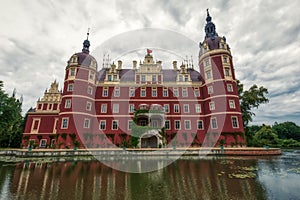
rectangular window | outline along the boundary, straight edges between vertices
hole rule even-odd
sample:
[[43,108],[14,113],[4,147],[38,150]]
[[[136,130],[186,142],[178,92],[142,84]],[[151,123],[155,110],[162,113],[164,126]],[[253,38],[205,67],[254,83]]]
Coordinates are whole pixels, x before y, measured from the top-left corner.
[[199,130],[203,130],[203,120],[197,120],[197,129]]
[[130,88],[129,93],[129,97],[134,97],[135,95],[135,89],[134,88]]
[[120,88],[119,87],[115,87],[114,90],[114,97],[119,97],[120,95]]
[[165,88],[163,90],[163,97],[168,97],[168,90],[169,89]]
[[86,110],[89,111],[91,110],[92,104],[91,102],[87,102],[86,105]]
[[187,97],[188,95],[188,93],[187,88],[182,88],[182,95],[183,97]]
[[134,104],[129,104],[129,113],[133,113],[134,111]]
[[114,81],[117,81],[118,80],[118,76],[116,75],[114,75],[113,78]]
[[224,69],[225,73],[225,77],[229,77],[230,75],[230,68],[226,67]]
[[208,94],[213,94],[213,86],[209,86],[208,89]]
[[91,86],[88,86],[87,93],[91,95],[92,95],[93,89]]
[[146,82],[146,76],[145,75],[141,75],[141,82]]
[[101,130],[105,130],[106,128],[106,121],[105,120],[101,120],[99,126],[100,131]]
[[146,120],[141,120],[140,122],[140,126],[146,126],[147,124]]
[[112,125],[112,130],[117,130],[118,128],[118,121],[117,120],[113,120]]
[[108,75],[108,81],[112,81],[112,75]]
[[228,62],[228,59],[225,55],[223,58],[223,62],[226,63]]
[[184,75],[184,81],[187,82],[189,81],[189,79],[188,75]]
[[232,84],[227,84],[227,91],[229,92],[233,92],[233,88]]
[[94,80],[95,76],[95,73],[92,71],[90,71],[89,78],[90,80]]
[[207,70],[205,73],[206,79],[211,79],[212,77],[211,70]]
[[204,61],[204,65],[205,67],[210,65],[209,59],[207,59]]
[[74,87],[74,85],[72,84],[68,84],[68,88],[67,91],[73,91]]
[[212,129],[217,129],[217,119],[215,118],[211,118],[211,125]]
[[189,105],[188,104],[184,104],[184,113],[189,113]]
[[71,68],[70,71],[70,76],[75,76],[75,72],[76,72],[75,68]]
[[166,130],[170,130],[170,126],[171,128],[170,124],[170,120],[166,120],[165,123],[165,128]]
[[180,120],[175,120],[175,130],[180,130]]
[[178,93],[178,88],[173,88],[173,95],[174,97],[178,97],[179,96]]
[[210,102],[209,105],[209,107],[211,111],[214,110],[215,110],[215,103],[214,102]]
[[194,88],[194,95],[195,97],[199,97],[200,95],[200,93],[199,88]]
[[38,130],[39,125],[40,121],[40,119],[35,120],[33,122],[33,126],[32,130]]
[[195,112],[197,113],[201,113],[201,105],[199,104],[195,104]]
[[185,125],[185,130],[190,130],[191,128],[190,122],[191,124],[190,120],[186,120],[184,121]]
[[168,104],[164,104],[164,109],[165,113],[169,113],[169,105]]
[[103,88],[103,92],[102,96],[105,97],[109,96],[108,95],[108,88]]
[[233,100],[229,100],[229,107],[232,109],[236,108],[235,107],[235,101]]
[[174,111],[175,113],[179,113],[179,106],[180,105],[176,104],[174,106]]
[[41,139],[40,143],[40,147],[43,148],[45,148],[47,144],[47,139]]
[[119,104],[113,104],[113,113],[119,113]]
[[238,125],[238,121],[237,117],[232,117],[232,127],[234,128],[238,128],[239,126]]
[[157,95],[157,88],[152,88],[152,97],[156,97]]
[[65,104],[65,108],[71,108],[71,99],[66,99]]
[[141,92],[140,95],[141,97],[145,97],[146,95],[146,89],[145,88],[141,88]]
[[101,113],[106,113],[107,111],[107,104],[102,104],[101,107]]
[[152,75],[152,82],[156,82],[157,80],[157,76],[156,75]]
[[132,128],[133,122],[134,121],[130,120],[128,122],[128,130],[131,130]]
[[68,127],[68,118],[62,118],[62,123],[61,128],[63,129],[67,129]]
[[89,128],[90,126],[90,119],[85,118],[84,121],[84,128]]
[[153,128],[157,128],[158,126],[158,121],[157,120],[153,120],[151,121],[151,125]]
[[183,80],[183,76],[181,75],[179,75],[179,82],[182,82]]

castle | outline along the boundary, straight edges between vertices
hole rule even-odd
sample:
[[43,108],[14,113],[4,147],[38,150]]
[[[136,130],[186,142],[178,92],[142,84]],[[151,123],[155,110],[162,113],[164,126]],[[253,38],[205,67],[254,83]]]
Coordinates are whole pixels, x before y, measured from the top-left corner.
[[136,147],[142,148],[147,147],[155,148],[165,146],[217,146],[221,145],[230,146],[241,146],[245,145],[244,131],[238,93],[237,82],[234,71],[231,52],[225,37],[219,37],[211,17],[207,11],[204,40],[199,45],[198,71],[186,64],[178,65],[175,60],[171,69],[163,69],[161,61],[154,61],[152,51],[148,50],[142,62],[133,61],[132,66],[125,68],[120,60],[116,64],[112,63],[106,68],[98,69],[97,61],[89,52],[90,42],[88,38],[84,41],[82,51],[71,56],[67,63],[62,91],[59,91],[57,82],[52,83],[50,89],[45,91],[44,96],[38,100],[36,107],[28,112],[26,125],[22,142],[23,148],[34,145],[40,148],[71,148],[75,147],[86,148],[97,148],[121,146]]

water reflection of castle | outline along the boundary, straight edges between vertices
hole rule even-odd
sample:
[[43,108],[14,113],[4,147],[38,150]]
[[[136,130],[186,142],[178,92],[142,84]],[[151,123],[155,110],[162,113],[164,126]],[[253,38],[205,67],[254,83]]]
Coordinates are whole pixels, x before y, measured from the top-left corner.
[[256,162],[246,162],[239,160],[224,161],[220,159],[218,160],[197,160],[197,162],[190,160],[179,160],[165,168],[155,172],[138,174],[132,173],[126,173],[114,170],[96,161],[92,162],[38,163],[18,164],[13,171],[12,180],[9,186],[9,193],[16,199],[249,199],[249,197],[256,199],[265,199],[263,188],[256,179],[232,179],[227,176],[237,170],[231,167],[249,167],[249,163],[251,163],[251,167],[256,167]]
[[[165,127],[167,144],[176,136],[177,145],[186,146],[192,145],[196,146],[203,145],[206,134],[211,134],[210,139],[229,146],[240,146],[245,144],[244,132],[238,95],[238,91],[230,49],[225,37],[219,37],[211,17],[207,12],[204,41],[200,43],[199,62],[199,72],[194,69],[193,65],[183,64],[177,67],[177,61],[173,61],[173,69],[162,69],[162,61],[155,62],[151,50],[147,51],[143,61],[139,65],[133,60],[132,70],[123,68],[122,61],[118,61],[117,66],[113,63],[109,67],[104,67],[98,71],[97,60],[89,54],[90,43],[88,38],[84,41],[82,52],[73,54],[67,63],[63,89],[62,93],[58,88],[58,83],[54,82],[49,90],[45,91],[44,97],[37,102],[36,108],[29,111],[22,146],[27,147],[30,141],[35,142],[40,148],[52,146],[59,148],[72,147],[76,142],[93,148],[110,146],[110,144],[122,145],[129,142],[134,121],[139,126],[149,126],[158,131],[145,132],[139,136],[139,147],[157,147],[163,142],[159,127]],[[150,116],[148,110],[164,110],[164,116],[159,115],[157,111]],[[215,137],[213,133],[222,133],[220,137]],[[208,145],[215,145],[214,141]],[[135,117],[134,112],[138,112]]]

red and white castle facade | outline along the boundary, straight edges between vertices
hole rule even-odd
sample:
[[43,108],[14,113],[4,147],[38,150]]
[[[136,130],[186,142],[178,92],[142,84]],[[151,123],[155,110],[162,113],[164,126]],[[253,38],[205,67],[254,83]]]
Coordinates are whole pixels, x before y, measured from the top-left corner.
[[[138,147],[156,147],[172,145],[183,146],[243,146],[245,142],[243,123],[238,94],[237,81],[235,76],[231,53],[225,37],[219,37],[209,14],[207,12],[205,31],[206,35],[204,41],[200,43],[200,49],[198,61],[199,71],[187,65],[177,66],[177,61],[173,62],[171,69],[163,69],[161,61],[154,62],[152,53],[149,49],[142,62],[133,61],[132,66],[124,67],[121,61],[99,70],[96,59],[88,53],[90,44],[88,38],[84,41],[82,52],[73,54],[66,65],[63,89],[59,91],[57,82],[52,83],[50,89],[45,91],[44,96],[38,100],[36,108],[29,110],[27,117],[27,121],[22,142],[23,148],[34,143],[41,148],[49,147],[58,148],[71,148],[75,145],[84,148],[97,148],[130,145],[132,135],[137,137]],[[134,124],[138,126],[150,127],[137,135],[131,131]]]

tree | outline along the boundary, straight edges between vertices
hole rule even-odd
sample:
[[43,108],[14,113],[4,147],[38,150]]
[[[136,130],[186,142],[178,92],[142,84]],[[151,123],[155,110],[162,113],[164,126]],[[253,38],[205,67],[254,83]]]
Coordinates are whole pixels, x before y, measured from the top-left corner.
[[273,129],[269,126],[263,125],[261,129],[257,132],[255,134],[253,138],[258,146],[278,146],[279,141],[278,138],[278,137]]
[[20,147],[23,132],[24,128],[23,118],[21,114],[22,111],[21,108],[22,103],[17,99],[15,97],[15,90],[10,98],[4,91],[3,88],[3,83],[4,82],[0,81],[0,147],[12,147],[16,148]]
[[258,108],[260,104],[264,103],[268,103],[270,101],[264,95],[268,94],[268,90],[262,86],[260,87],[254,84],[249,89],[244,91],[244,85],[238,81],[237,80],[238,91],[240,102],[241,109],[243,122],[245,128],[248,124],[248,123],[252,121],[252,116],[255,116],[255,113],[251,111],[254,108]]
[[300,141],[300,127],[298,126],[293,122],[289,122],[279,123],[279,125],[276,121],[272,128],[276,133],[280,139],[292,139]]

